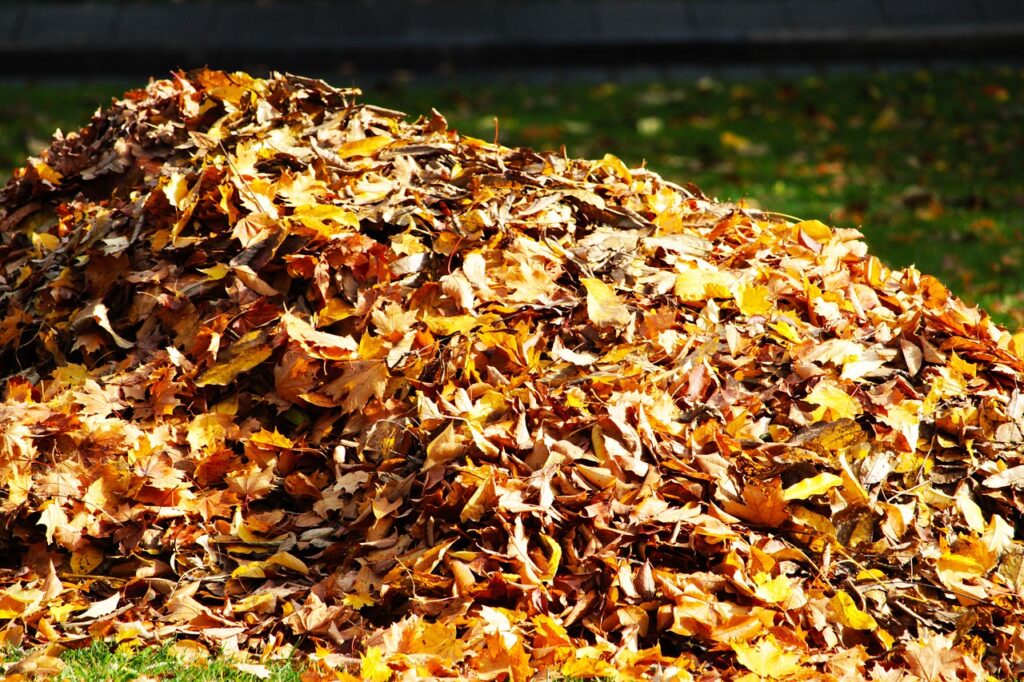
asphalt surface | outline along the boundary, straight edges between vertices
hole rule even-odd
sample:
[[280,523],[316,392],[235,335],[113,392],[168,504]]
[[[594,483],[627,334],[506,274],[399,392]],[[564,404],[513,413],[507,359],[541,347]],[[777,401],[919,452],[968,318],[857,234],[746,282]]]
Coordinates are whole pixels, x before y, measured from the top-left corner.
[[866,65],[978,60],[1019,63],[1024,59],[1024,0],[337,0],[165,2],[29,2],[22,0],[0,5],[0,77],[132,76],[160,74],[204,65],[262,73],[272,70],[311,72],[338,80],[386,73],[408,78],[445,78],[454,74],[529,74],[573,73],[584,75],[694,73],[718,69],[772,70],[858,67]]

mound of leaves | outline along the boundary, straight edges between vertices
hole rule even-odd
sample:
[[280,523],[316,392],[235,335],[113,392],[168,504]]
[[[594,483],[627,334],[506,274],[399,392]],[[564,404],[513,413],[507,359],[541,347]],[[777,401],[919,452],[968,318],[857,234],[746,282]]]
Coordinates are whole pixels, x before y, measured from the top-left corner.
[[1022,494],[1024,483],[1024,339],[1015,337],[914,269],[891,271],[867,252],[859,232],[725,205],[612,157],[590,162],[462,137],[437,113],[409,123],[404,114],[356,102],[359,92],[289,75],[268,79],[204,70],[153,83],[98,114],[85,130],[61,137],[17,173],[0,195],[0,354],[5,396],[0,411],[0,634],[9,644],[79,646],[98,638],[145,644],[179,637],[179,648],[276,657],[300,649],[311,657],[310,677],[377,680],[453,676],[521,680],[537,675],[691,678],[750,675],[781,679],[980,679],[1024,673]]

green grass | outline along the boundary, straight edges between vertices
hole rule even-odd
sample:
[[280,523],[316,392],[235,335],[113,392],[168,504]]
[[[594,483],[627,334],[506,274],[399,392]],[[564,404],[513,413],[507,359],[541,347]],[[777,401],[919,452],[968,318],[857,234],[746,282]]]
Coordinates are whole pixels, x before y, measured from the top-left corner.
[[[872,251],[892,266],[914,265],[937,276],[967,300],[984,305],[998,320],[1015,328],[1024,326],[1024,169],[1019,150],[1024,149],[1024,71],[990,70],[855,75],[783,79],[554,86],[506,85],[440,88],[413,87],[367,91],[366,100],[418,114],[437,108],[463,133],[490,139],[495,135],[494,116],[499,118],[498,137],[503,144],[555,149],[564,143],[570,155],[594,158],[610,151],[631,164],[644,163],[673,180],[698,184],[708,195],[729,200],[747,199],[752,204],[781,213],[864,229]],[[55,127],[72,128],[84,122],[94,108],[125,88],[110,86],[0,86],[0,174],[17,165],[27,152],[37,150]]]
[[[256,682],[263,679],[272,682],[299,682],[303,673],[299,667],[287,661],[269,663],[264,666],[268,676],[260,676],[236,667],[226,658],[213,658],[205,662],[186,662],[175,655],[172,645],[159,648],[115,648],[105,643],[94,643],[87,648],[65,651],[60,657],[64,668],[55,676],[41,671],[45,677],[62,682],[129,682],[139,679],[152,679],[164,682]],[[16,662],[20,657],[20,652],[8,650],[3,658],[7,662]]]

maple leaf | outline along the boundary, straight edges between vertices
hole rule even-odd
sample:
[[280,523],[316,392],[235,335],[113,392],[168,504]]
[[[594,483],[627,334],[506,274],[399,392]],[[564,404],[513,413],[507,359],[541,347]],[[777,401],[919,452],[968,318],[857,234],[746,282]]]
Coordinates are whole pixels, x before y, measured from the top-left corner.
[[781,479],[775,478],[767,482],[760,481],[748,483],[744,486],[741,495],[741,500],[730,500],[725,502],[725,511],[756,524],[771,527],[779,526],[788,519],[790,515],[783,492]]
[[324,386],[323,392],[335,400],[340,400],[340,407],[347,412],[352,412],[363,408],[372,397],[382,398],[385,394],[390,376],[385,363],[378,360],[357,360],[349,363],[345,366],[341,376]]
[[912,672],[928,682],[954,681],[960,678],[959,669],[963,656],[952,647],[952,642],[946,637],[940,634],[936,634],[929,637],[911,642],[906,645],[906,656]]
[[774,305],[770,290],[764,286],[753,284],[744,284],[737,288],[735,295],[736,304],[742,314],[748,316],[761,315],[765,315],[771,311]]
[[736,655],[737,661],[746,668],[757,675],[774,679],[783,679],[805,671],[801,663],[801,653],[785,650],[775,637],[769,634],[763,637],[753,644],[749,644],[745,642],[736,642],[731,645]]

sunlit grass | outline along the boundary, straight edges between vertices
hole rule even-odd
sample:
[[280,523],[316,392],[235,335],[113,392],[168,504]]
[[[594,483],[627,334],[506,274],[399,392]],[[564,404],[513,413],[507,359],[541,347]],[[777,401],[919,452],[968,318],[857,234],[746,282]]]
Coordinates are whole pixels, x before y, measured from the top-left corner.
[[[282,661],[265,664],[251,663],[236,663],[227,657],[214,657],[196,660],[192,655],[184,659],[171,644],[160,648],[116,647],[105,643],[97,642],[85,648],[67,650],[54,657],[40,656],[38,651],[23,659],[24,652],[9,648],[4,653],[4,663],[16,664],[20,658],[24,661],[21,668],[8,668],[7,675],[24,674],[26,679],[44,678],[67,682],[131,682],[135,680],[159,680],[163,682],[256,682],[260,680],[275,682],[299,682],[302,675],[301,666],[290,661]],[[59,659],[59,663],[53,663],[53,658]]]

